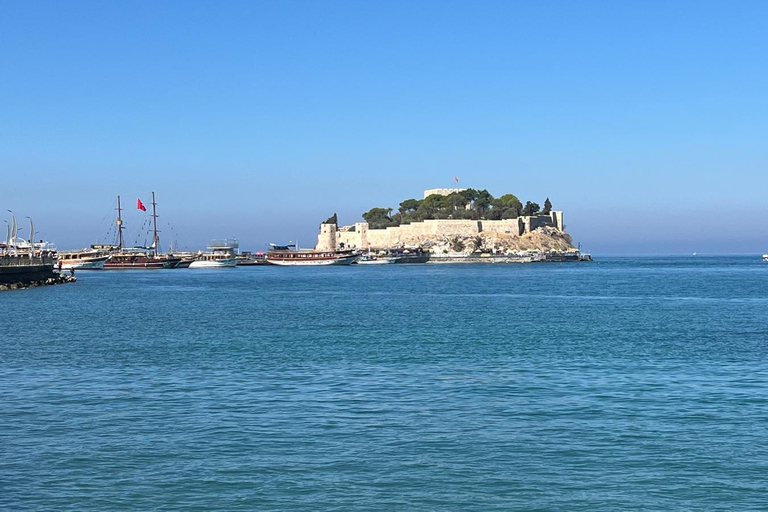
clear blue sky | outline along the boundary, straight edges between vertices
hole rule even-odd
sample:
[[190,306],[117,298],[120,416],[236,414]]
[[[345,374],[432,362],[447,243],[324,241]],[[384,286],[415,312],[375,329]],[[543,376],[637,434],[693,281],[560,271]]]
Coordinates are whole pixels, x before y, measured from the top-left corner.
[[565,215],[568,232],[594,253],[683,252],[767,252],[768,244],[768,1],[513,2],[388,1],[160,2],[4,2],[0,6],[0,209],[33,216],[42,235],[64,247],[84,246],[105,237],[117,193],[125,198],[130,241],[143,220],[134,203],[157,191],[165,246],[173,233],[181,246],[199,248],[210,238],[238,235],[245,249],[290,239],[312,246],[319,222],[337,211],[342,223],[351,223],[372,206],[392,206],[431,187],[452,186],[456,174],[461,184],[542,203],[546,195]]

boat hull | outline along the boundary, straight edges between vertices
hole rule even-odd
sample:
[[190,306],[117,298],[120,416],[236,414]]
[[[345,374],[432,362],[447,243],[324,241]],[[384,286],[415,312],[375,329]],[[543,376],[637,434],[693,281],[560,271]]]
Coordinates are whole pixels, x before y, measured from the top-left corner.
[[102,266],[106,270],[131,269],[166,269],[175,268],[181,260],[180,258],[157,258],[149,256],[113,256]]
[[356,262],[357,264],[364,265],[376,265],[395,264],[395,258],[380,258],[382,259],[368,260],[362,259]]
[[356,262],[360,258],[360,254],[352,253],[354,254],[335,255],[323,256],[311,253],[302,253],[296,250],[295,257],[285,257],[285,255],[276,256],[267,254],[267,261],[271,264],[281,266],[319,266],[342,265],[350,265]]
[[70,259],[59,259],[57,265],[60,265],[61,270],[102,270],[105,264],[110,258],[109,256],[103,256],[101,257],[82,258]]
[[230,259],[208,260],[198,260],[194,261],[189,264],[189,268],[234,268],[237,264],[237,259],[232,258]]

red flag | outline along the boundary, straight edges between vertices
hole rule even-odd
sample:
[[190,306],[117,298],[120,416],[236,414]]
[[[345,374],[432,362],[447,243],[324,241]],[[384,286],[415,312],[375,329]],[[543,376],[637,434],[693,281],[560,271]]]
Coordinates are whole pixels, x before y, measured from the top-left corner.
[[454,176],[454,179],[457,184],[459,182],[459,178],[456,176]]
[[146,211],[146,208],[140,199],[137,199],[137,209],[144,211]]

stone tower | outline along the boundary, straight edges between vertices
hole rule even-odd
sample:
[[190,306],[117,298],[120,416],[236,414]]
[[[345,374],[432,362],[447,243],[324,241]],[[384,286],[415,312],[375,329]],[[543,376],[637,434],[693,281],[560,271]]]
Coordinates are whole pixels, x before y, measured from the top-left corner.
[[320,225],[320,231],[315,249],[319,251],[332,251],[336,249],[337,233],[337,226],[332,223],[324,223]]
[[563,211],[551,211],[550,214],[552,221],[553,225],[560,231],[564,231],[565,225],[564,227]]

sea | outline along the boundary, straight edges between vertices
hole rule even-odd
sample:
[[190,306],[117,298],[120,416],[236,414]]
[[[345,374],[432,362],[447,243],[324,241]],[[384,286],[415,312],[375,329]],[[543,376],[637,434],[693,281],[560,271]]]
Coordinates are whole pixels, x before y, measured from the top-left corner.
[[400,265],[307,268],[264,267],[139,271],[80,271],[74,284],[0,293],[0,510],[81,511],[380,511],[479,511],[768,510],[768,265],[757,256],[682,256],[599,257],[584,263]]

